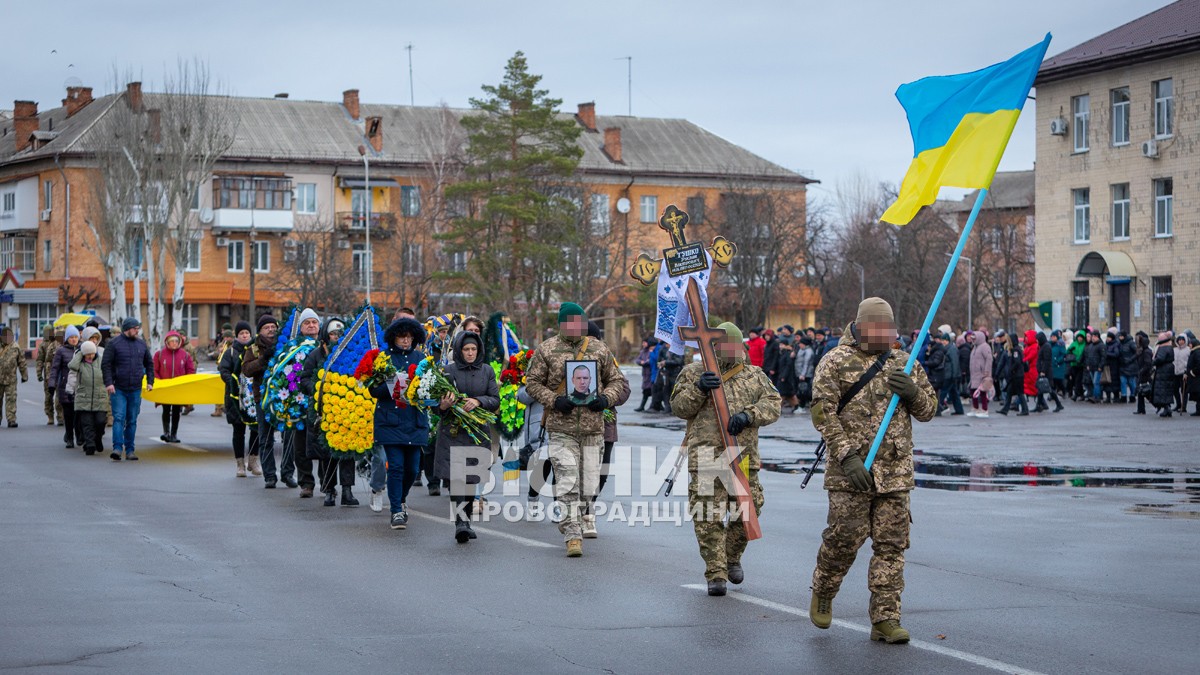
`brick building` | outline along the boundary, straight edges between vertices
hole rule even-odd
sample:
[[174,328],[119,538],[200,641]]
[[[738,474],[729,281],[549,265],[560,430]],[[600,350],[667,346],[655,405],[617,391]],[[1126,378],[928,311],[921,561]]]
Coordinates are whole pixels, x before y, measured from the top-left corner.
[[[373,303],[389,311],[410,304],[422,315],[457,310],[485,314],[496,308],[472,307],[465,294],[434,279],[436,271],[463,269],[466,258],[443,253],[435,236],[461,207],[441,198],[447,171],[464,139],[458,120],[470,110],[360,103],[358,90],[347,90],[339,102],[240,97],[228,99],[230,114],[237,120],[236,138],[202,187],[190,215],[198,234],[189,248],[181,316],[167,316],[167,324],[206,341],[225,323],[246,317],[252,277],[256,307],[277,308],[342,291],[340,312],[364,300],[369,268]],[[794,203],[802,227],[806,185],[813,181],[767,161],[684,120],[597,115],[593,103],[585,103],[571,117],[582,127],[578,190],[590,236],[597,243],[596,268],[584,291],[594,314],[606,317],[606,330],[635,345],[653,317],[630,307],[639,298],[626,273],[640,252],[657,253],[664,245],[664,234],[654,225],[660,211],[672,202],[694,213],[694,239],[714,236],[711,221],[733,189],[752,189]],[[94,147],[98,122],[120,105],[152,114],[163,105],[163,94],[143,93],[139,83],[130,83],[125,90],[95,98],[90,87],[70,87],[60,107],[39,111],[36,102],[16,101],[10,118],[0,117],[0,270],[12,269],[16,275],[6,282],[17,294],[4,316],[32,346],[42,324],[66,309],[96,308],[107,315],[110,301],[103,264],[89,243],[89,201],[96,175]],[[766,320],[811,325],[821,297],[801,283],[803,261],[797,258],[778,271],[780,290]],[[366,215],[369,202],[372,264],[368,261]],[[133,272],[126,283],[127,298],[134,297]],[[740,289],[725,284],[726,297],[735,298]],[[741,232],[721,232],[737,242]],[[518,321],[521,308],[506,308]]]
[[1200,327],[1200,74],[1200,0],[1180,0],[1045,60],[1037,78],[1037,155],[1036,198],[1038,216],[1035,300],[1053,303],[1061,325],[1153,331]]

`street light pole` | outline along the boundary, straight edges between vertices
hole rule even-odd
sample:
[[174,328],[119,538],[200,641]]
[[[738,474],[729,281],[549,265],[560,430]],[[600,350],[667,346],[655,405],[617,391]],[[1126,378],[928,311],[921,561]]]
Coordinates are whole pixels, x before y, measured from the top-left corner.
[[858,269],[860,274],[860,302],[865,299],[865,279],[864,268],[860,264],[853,262],[848,263],[852,265]]
[[[965,256],[960,256],[960,260],[968,262],[968,315],[967,330],[974,330],[973,323],[973,260]],[[948,257],[952,255],[951,253],[945,253]]]
[[366,217],[365,222],[366,286],[366,304],[371,305],[371,287],[373,272],[373,261],[370,236],[372,191],[369,178],[369,159],[364,145],[360,145],[358,149],[363,160],[366,188],[365,213]]

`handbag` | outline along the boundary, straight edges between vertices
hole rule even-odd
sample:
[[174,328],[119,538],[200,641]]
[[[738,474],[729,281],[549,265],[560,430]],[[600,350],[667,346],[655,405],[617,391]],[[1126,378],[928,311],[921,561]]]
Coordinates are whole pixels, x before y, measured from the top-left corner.
[[1042,395],[1051,393],[1051,386],[1048,378],[1044,374],[1040,374],[1036,381],[1036,386],[1038,394]]
[[1101,367],[1101,376],[1100,381],[1102,385],[1107,385],[1112,384],[1110,368],[1106,367]]
[[1136,392],[1139,394],[1149,396],[1152,391],[1152,385],[1150,381],[1141,382],[1137,385]]

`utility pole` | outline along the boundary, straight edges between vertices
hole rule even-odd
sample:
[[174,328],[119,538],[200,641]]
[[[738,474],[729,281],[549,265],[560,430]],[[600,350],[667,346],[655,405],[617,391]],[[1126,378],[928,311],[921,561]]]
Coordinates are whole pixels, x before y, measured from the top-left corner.
[[404,47],[408,53],[409,79],[410,81],[410,105],[415,105],[413,78],[412,55],[413,43],[409,43]]
[[865,299],[865,275],[863,266],[857,263],[853,262],[849,262],[849,264],[854,266],[859,270],[860,280],[860,302]]
[[[966,261],[968,265],[968,315],[967,330],[974,330],[973,321],[973,260],[965,256],[960,256],[960,260]],[[948,257],[952,255],[951,253],[945,253]]]
[[257,252],[256,245],[256,231],[254,214],[257,198],[257,193],[254,182],[254,178],[250,178],[251,193],[250,206],[250,229],[249,240],[250,244],[249,295],[249,322],[253,325],[257,325],[256,308],[256,287],[255,260]]
[[371,202],[373,194],[369,178],[369,160],[365,145],[360,145],[358,149],[363,160],[366,186],[365,203],[365,249],[366,260],[365,265],[366,287],[366,304],[371,305],[371,285],[373,273],[373,263],[370,238],[371,218]]
[[628,56],[624,57],[619,57],[614,60],[627,60],[627,114],[632,117],[632,100],[631,96],[632,78],[632,56]]

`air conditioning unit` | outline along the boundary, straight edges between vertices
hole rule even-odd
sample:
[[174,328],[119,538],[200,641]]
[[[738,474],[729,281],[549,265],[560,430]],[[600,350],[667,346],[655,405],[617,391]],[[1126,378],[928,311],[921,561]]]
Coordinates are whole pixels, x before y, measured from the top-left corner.
[[1057,117],[1050,120],[1050,134],[1058,136],[1065,136],[1068,131],[1068,124],[1066,119],[1062,117]]
[[349,240],[337,240],[337,249],[351,249],[351,244]]
[[282,244],[283,248],[288,249],[293,249],[297,247],[297,242],[293,239],[283,239]]
[[216,237],[216,247],[228,247],[230,240],[226,237]]
[[285,250],[283,253],[283,262],[295,262],[297,259],[297,252],[294,250]]
[[1158,158],[1159,154],[1158,145],[1157,141],[1152,139],[1142,143],[1142,154],[1148,158]]
[[40,212],[40,220],[43,222],[49,222],[51,218],[51,214],[52,210],[50,209],[45,209]]

